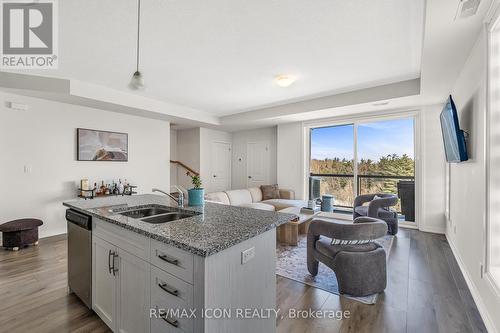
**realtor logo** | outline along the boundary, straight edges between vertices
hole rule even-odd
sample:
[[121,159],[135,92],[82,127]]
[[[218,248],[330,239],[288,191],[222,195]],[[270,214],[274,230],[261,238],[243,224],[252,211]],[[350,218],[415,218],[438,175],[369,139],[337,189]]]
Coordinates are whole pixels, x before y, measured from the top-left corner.
[[1,29],[1,60],[0,67],[4,69],[46,69],[57,68],[58,63],[57,50],[57,5],[56,0],[39,0],[35,2],[24,0],[0,0],[0,16],[2,20]]

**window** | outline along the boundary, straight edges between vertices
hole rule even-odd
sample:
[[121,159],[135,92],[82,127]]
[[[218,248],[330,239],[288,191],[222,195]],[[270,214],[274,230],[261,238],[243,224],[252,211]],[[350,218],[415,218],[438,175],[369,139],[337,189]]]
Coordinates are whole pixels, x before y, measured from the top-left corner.
[[311,129],[311,153],[310,168],[311,176],[321,178],[320,194],[335,194],[336,205],[345,208],[352,207],[355,193],[354,188],[355,184],[354,171],[354,124],[349,124],[345,125]]
[[321,194],[330,194],[334,196],[336,208],[352,208],[356,195],[379,192],[399,194],[401,200],[396,207],[401,219],[411,222],[415,222],[415,173],[414,150],[414,118],[401,118],[395,119],[365,122],[326,127],[312,128],[310,136],[310,176],[321,178]]

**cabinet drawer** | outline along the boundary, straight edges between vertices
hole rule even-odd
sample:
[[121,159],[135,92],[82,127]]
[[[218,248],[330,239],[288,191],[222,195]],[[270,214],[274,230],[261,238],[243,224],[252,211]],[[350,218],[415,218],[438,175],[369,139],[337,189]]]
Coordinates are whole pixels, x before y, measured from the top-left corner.
[[160,242],[151,239],[151,263],[157,267],[176,277],[181,279],[189,283],[193,284],[193,275],[194,255],[190,253]]
[[[189,333],[193,332],[192,326],[187,328],[185,321],[179,320],[178,319],[176,323],[177,327],[171,324],[166,320],[162,318],[157,318],[153,317],[151,320],[151,333]],[[171,320],[173,319],[168,319]]]
[[151,309],[156,309],[157,311],[167,311],[168,315],[168,320],[156,317],[151,317],[151,332],[192,332],[195,318],[189,318],[191,311],[193,300],[193,286],[182,280],[153,266],[151,267]]
[[151,267],[151,301],[157,305],[174,306],[182,308],[190,308],[193,302],[193,286],[190,284],[180,279],[153,266]]

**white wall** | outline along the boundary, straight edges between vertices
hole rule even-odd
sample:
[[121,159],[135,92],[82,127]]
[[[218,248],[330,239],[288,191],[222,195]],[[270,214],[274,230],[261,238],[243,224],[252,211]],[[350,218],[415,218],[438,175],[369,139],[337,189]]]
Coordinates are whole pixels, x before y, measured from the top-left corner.
[[[66,232],[65,209],[62,205],[63,201],[76,198],[79,180],[83,178],[96,179],[108,181],[127,178],[130,182],[139,186],[139,192],[150,192],[152,187],[169,188],[169,122],[160,121],[56,102],[8,94],[0,92],[0,183],[2,188],[0,196],[0,222],[25,217],[35,217],[43,220],[44,224],[40,229],[41,238]],[[92,162],[76,161],[76,129],[79,127],[124,132],[129,134],[129,162]],[[12,110],[6,107],[7,100],[29,105],[29,111]],[[24,165],[31,167],[31,173],[24,173]]]
[[[194,170],[198,172],[200,171],[200,128],[192,128],[194,129],[177,130],[177,159]],[[186,174],[186,170],[178,165],[177,168],[177,184],[187,189],[193,188],[192,187],[191,179]]]
[[232,166],[232,189],[241,189],[247,187],[247,143],[254,142],[260,142],[265,141],[269,142],[269,149],[270,163],[269,168],[270,172],[269,177],[269,183],[273,184],[277,182],[277,127],[270,127],[253,130],[242,131],[233,133],[233,143]]
[[[176,160],[178,159],[177,154],[177,130],[171,129],[170,129],[170,159],[172,160]],[[170,184],[173,185],[177,185],[178,183],[177,178],[178,180],[177,171],[177,165],[172,163],[170,165]]]
[[485,231],[486,173],[485,147],[486,133],[485,129],[486,115],[486,87],[487,73],[486,54],[487,50],[486,35],[484,31],[479,37],[452,91],[459,114],[461,127],[471,133],[468,142],[468,149],[471,156],[469,161],[458,164],[452,164],[450,170],[450,220],[447,224],[446,234],[466,278],[477,305],[490,332],[498,332],[500,328],[500,297],[495,292],[487,279],[481,277],[480,265],[485,259]]
[[305,162],[304,133],[303,124],[299,122],[279,125],[277,129],[277,180],[279,187],[294,190],[297,199],[307,199],[307,190],[304,185],[306,178]]
[[[217,142],[232,143],[232,134],[227,132],[220,131],[204,128],[200,128],[200,174],[206,193],[212,192],[217,190],[213,188],[212,180],[213,182],[212,172],[211,168],[213,164],[212,163],[213,154],[212,149],[212,143]],[[228,171],[231,173],[231,170]]]
[[420,175],[422,182],[420,201],[421,212],[419,224],[419,229],[423,231],[441,233],[445,233],[446,187],[446,165],[439,117],[443,107],[443,105],[424,106],[420,111],[421,127],[419,135],[420,137],[420,159],[421,173]]

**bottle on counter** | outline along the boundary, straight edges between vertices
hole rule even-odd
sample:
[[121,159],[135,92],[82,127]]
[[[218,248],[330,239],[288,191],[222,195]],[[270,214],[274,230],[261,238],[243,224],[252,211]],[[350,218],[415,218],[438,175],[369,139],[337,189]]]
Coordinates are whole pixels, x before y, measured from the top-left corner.
[[105,195],[106,193],[106,187],[104,183],[104,181],[101,181],[100,191],[100,195]]
[[121,181],[121,179],[119,179],[118,190],[118,194],[123,194],[124,192],[124,186]]
[[118,189],[117,185],[113,180],[112,189],[112,194],[116,195],[120,193],[118,193]]

